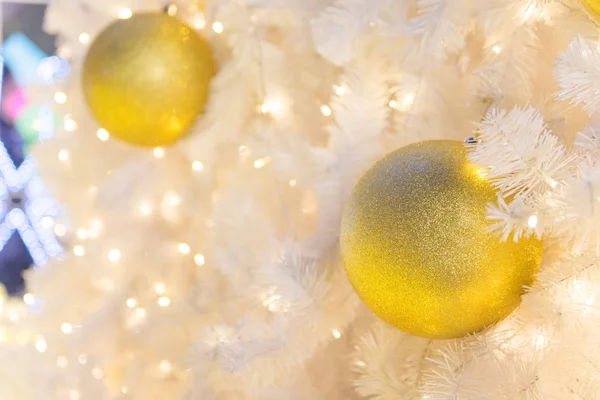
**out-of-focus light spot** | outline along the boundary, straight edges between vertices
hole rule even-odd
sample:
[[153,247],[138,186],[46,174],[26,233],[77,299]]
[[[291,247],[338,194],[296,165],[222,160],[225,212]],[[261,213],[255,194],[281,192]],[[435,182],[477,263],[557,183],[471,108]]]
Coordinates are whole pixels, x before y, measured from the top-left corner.
[[84,240],[88,238],[89,236],[89,235],[88,231],[84,228],[79,228],[76,233],[78,238]]
[[165,296],[161,296],[158,300],[158,302],[159,306],[164,307],[168,307],[171,303],[171,299]]
[[34,304],[35,300],[35,299],[34,295],[30,293],[26,293],[23,297],[23,300],[25,304],[30,306]]
[[63,323],[61,326],[61,330],[65,335],[69,335],[73,332],[73,328],[71,324],[67,323]]
[[331,115],[332,113],[332,112],[331,108],[327,105],[322,105],[320,108],[322,114],[327,117]]
[[105,141],[109,140],[110,136],[109,132],[105,129],[103,128],[101,128],[97,130],[97,138],[102,141]]
[[164,157],[165,153],[164,149],[160,147],[157,147],[153,149],[153,154],[157,159],[161,159]]
[[80,354],[77,358],[78,362],[83,365],[87,364],[88,358],[86,354]]
[[123,394],[127,394],[129,390],[128,387],[124,386],[122,388],[121,386],[121,391]]
[[162,360],[159,365],[159,368],[162,373],[167,374],[171,372],[172,367],[171,363],[167,360]]
[[281,118],[285,115],[285,111],[284,102],[280,98],[272,97],[267,97],[261,105],[260,104],[259,111],[263,114],[268,114],[277,119]]
[[341,336],[341,332],[337,329],[333,329],[332,332],[332,334],[335,339],[339,339]]
[[400,101],[394,99],[389,102],[390,107],[400,111],[407,111],[413,105],[415,98],[415,93],[413,92],[409,92],[404,94],[404,95]]
[[138,206],[138,212],[143,216],[147,216],[151,215],[153,211],[152,206],[152,204],[148,201],[142,201]]
[[145,318],[146,314],[146,310],[143,308],[140,307],[135,310],[135,312],[137,317],[141,319]]
[[80,245],[77,245],[73,247],[73,252],[75,255],[80,257],[85,255],[85,250],[84,246]]
[[166,293],[166,285],[162,282],[156,282],[154,285],[154,290],[157,294],[162,295],[165,293]]
[[179,243],[178,248],[179,252],[186,255],[190,253],[190,246],[186,243]]
[[65,162],[69,160],[69,154],[68,150],[64,149],[61,149],[58,153],[58,158],[60,161]]
[[194,161],[192,164],[192,169],[195,171],[202,171],[204,168],[204,166],[202,162],[198,161]]
[[98,380],[103,378],[103,374],[101,369],[96,367],[97,368],[92,369],[92,376],[96,379]]
[[289,181],[289,186],[291,187],[295,187],[297,185],[297,181],[292,179],[292,180]]
[[528,220],[528,224],[530,228],[536,228],[536,227],[538,223],[538,217],[535,215],[531,215]]
[[266,165],[271,161],[270,157],[266,157],[262,158],[255,160],[253,164],[254,168],[259,169],[263,168]]
[[337,96],[342,96],[347,93],[347,87],[343,85],[334,85],[334,92],[335,92]]
[[57,366],[61,368],[66,368],[68,365],[68,361],[66,357],[64,356],[60,356],[58,357],[57,358]]
[[43,353],[47,350],[47,344],[44,338],[40,336],[39,336],[36,341],[35,343],[35,347],[38,352]]
[[494,45],[492,48],[492,52],[496,54],[500,54],[502,50],[502,48],[498,45]]
[[131,9],[127,8],[123,7],[125,8],[120,8],[118,12],[118,18],[121,19],[128,19],[132,17],[133,13]]
[[66,233],[66,228],[64,225],[60,224],[56,224],[54,228],[54,231],[57,236],[61,237],[65,235]]
[[552,180],[550,181],[550,185],[552,188],[556,188],[558,184],[556,181]]
[[173,191],[170,191],[166,193],[165,198],[168,203],[172,206],[179,206],[181,203],[181,198],[177,193]]
[[203,266],[205,263],[205,258],[203,254],[202,254],[199,253],[194,256],[194,261],[197,266]]
[[54,96],[54,100],[59,104],[65,104],[67,101],[67,95],[63,92],[59,92],[56,92]]
[[69,391],[69,400],[80,400],[80,393],[78,390],[74,389],[73,389]]
[[134,298],[130,298],[126,300],[126,305],[130,308],[134,308],[137,304],[137,300]]
[[90,35],[87,33],[84,32],[79,35],[79,39],[80,43],[85,44],[89,43],[90,39]]
[[49,229],[53,227],[55,222],[54,218],[49,216],[46,216],[41,219],[41,226],[46,229]]
[[199,13],[195,15],[193,19],[193,24],[196,29],[201,30],[199,29],[204,29],[206,25],[206,21],[204,15],[201,13]]
[[109,261],[114,262],[118,262],[121,258],[122,254],[121,254],[120,250],[116,249],[111,249],[109,252],[108,259],[109,257]]
[[212,29],[214,32],[219,34],[223,32],[224,31],[224,27],[222,23],[218,21],[214,21],[212,25]]
[[178,10],[178,8],[176,4],[170,4],[167,8],[167,14],[170,16],[174,16],[177,14]]

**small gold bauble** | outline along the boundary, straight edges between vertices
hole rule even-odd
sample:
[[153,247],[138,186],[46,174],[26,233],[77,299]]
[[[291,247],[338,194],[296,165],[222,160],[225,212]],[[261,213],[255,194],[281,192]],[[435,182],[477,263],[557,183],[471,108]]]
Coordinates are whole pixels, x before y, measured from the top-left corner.
[[408,333],[434,339],[458,338],[477,331],[503,319],[519,305],[524,286],[532,284],[541,262],[542,242],[533,238],[501,243],[498,237],[488,232],[487,204],[496,200],[496,192],[477,167],[469,163],[464,145],[454,141],[427,141],[405,147],[392,153],[379,162],[364,175],[352,193],[344,213],[341,231],[341,254],[350,280],[359,296],[374,313],[390,324]]
[[593,13],[595,17],[600,17],[600,0],[582,0],[582,3]]
[[206,104],[210,81],[215,71],[214,61],[210,47],[197,33],[176,18],[160,13],[142,13],[125,20],[117,20],[106,28],[92,43],[85,59],[82,76],[84,96],[92,113],[101,126],[112,135],[130,143],[145,146],[157,146],[172,144],[181,137],[204,109]]

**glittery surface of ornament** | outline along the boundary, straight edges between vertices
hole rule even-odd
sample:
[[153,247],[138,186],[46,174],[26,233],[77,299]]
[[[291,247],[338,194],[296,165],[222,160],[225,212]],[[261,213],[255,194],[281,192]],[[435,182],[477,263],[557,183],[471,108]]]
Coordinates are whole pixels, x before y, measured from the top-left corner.
[[92,113],[100,125],[114,136],[133,144],[144,146],[157,146],[172,144],[183,135],[203,111],[206,104],[210,81],[215,71],[214,61],[210,47],[194,30],[175,18],[161,13],[140,13],[129,19],[115,21],[99,34],[90,47],[83,65],[82,80],[84,95]]
[[582,2],[588,9],[591,13],[593,13],[596,18],[600,17],[600,0],[582,0]]
[[542,242],[533,238],[501,243],[498,237],[486,231],[491,222],[486,220],[487,204],[496,201],[497,195],[480,168],[469,163],[464,144],[452,141],[426,141],[404,147],[386,156],[364,175],[352,193],[345,210],[341,230],[341,251],[348,277],[362,300],[377,316],[405,332],[424,337],[438,339],[458,338],[480,330],[505,318],[520,304],[524,286],[531,285],[541,263]]

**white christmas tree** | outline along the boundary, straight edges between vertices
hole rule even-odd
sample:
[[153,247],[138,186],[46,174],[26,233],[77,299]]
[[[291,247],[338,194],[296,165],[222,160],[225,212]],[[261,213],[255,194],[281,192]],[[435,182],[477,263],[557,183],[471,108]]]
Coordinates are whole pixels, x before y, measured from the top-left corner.
[[[71,60],[72,77],[55,90],[63,94],[55,108],[66,114],[64,127],[53,139],[34,150],[49,187],[69,211],[70,227],[57,227],[70,254],[64,259],[27,275],[29,313],[17,323],[15,339],[1,345],[0,399],[359,399],[559,399],[600,400],[599,304],[600,286],[600,150],[597,121],[600,106],[600,53],[596,18],[578,0],[214,0],[202,5],[195,1],[55,0],[47,10],[46,29],[58,35],[59,55]],[[437,138],[464,140],[470,135],[470,160],[487,168],[487,177],[509,200],[488,206],[492,229],[502,241],[533,235],[545,238],[544,262],[535,284],[523,297],[523,304],[505,321],[464,339],[445,341],[416,338],[380,322],[358,299],[344,274],[338,247],[340,222],[345,201],[361,175],[388,152],[410,143]],[[187,137],[170,148],[143,149],[118,141],[92,119],[84,104],[79,77],[84,54],[101,29],[116,18],[127,18],[141,10],[165,11],[186,21],[210,41],[220,68],[213,81],[208,109]]]

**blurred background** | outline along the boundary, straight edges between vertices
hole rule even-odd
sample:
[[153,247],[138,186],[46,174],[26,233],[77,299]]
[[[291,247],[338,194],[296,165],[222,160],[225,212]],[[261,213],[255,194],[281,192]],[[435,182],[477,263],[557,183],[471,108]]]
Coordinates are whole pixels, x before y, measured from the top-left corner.
[[[38,141],[40,105],[31,102],[32,88],[39,84],[40,76],[39,71],[40,63],[54,53],[54,38],[43,32],[43,19],[46,6],[41,4],[19,4],[0,1],[2,9],[3,69],[0,136],[4,149],[0,149],[0,163],[5,162],[8,157],[17,170],[27,156],[29,147]],[[0,238],[0,281],[11,295],[20,295],[24,289],[22,274],[24,270],[40,262],[34,262],[30,244],[26,245],[18,229],[10,229],[10,233]],[[28,201],[26,189],[17,187],[11,188],[7,187],[5,169],[0,168],[1,172],[0,196],[2,204],[0,218],[0,224],[4,224],[9,211],[16,208],[24,208]]]

